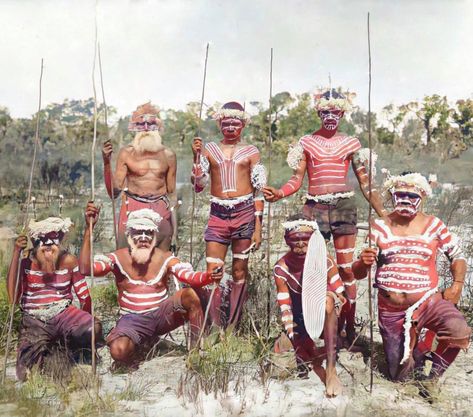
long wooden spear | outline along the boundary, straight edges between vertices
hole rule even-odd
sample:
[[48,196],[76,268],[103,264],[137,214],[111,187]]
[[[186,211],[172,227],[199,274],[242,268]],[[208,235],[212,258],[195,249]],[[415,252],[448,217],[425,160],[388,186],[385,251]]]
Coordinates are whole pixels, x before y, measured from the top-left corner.
[[[28,190],[26,202],[26,208],[23,220],[23,224],[21,234],[25,233],[27,226],[29,212],[29,208],[31,200],[31,195],[33,176],[36,160],[37,150],[40,145],[39,132],[40,115],[42,98],[42,88],[43,66],[43,57],[41,63],[39,82],[39,89],[38,110],[36,118],[36,125],[34,146],[32,163],[30,170]],[[20,254],[15,285],[14,295],[9,313],[8,330],[5,351],[4,364],[2,378],[2,384],[6,383],[5,382],[8,356],[10,348],[12,331],[13,321],[18,293],[20,278],[21,256]]]
[[[103,78],[101,55],[100,42],[98,42],[98,58],[99,66],[100,80],[102,96],[102,100],[104,108],[104,122],[106,130],[106,141],[110,140],[109,136],[108,117],[108,110],[106,102],[104,87]],[[113,167],[110,167],[110,177],[112,185],[112,194],[111,198],[112,206],[112,210],[113,228],[115,243],[115,248],[118,249],[117,225],[116,216],[116,210],[113,181]]]
[[[269,276],[271,272],[271,260],[270,256],[271,252],[271,207],[271,203],[268,203],[267,218],[266,225],[267,223],[267,238],[266,253],[267,271],[268,277],[267,300],[267,309],[268,331],[269,333],[269,329],[271,306],[271,287],[269,284]],[[272,77],[273,65],[273,48],[271,48],[270,55],[269,89],[269,136],[268,169],[268,184],[271,183],[272,157],[272,87],[273,81]]]
[[[200,104],[198,125],[197,136],[201,137],[200,136],[201,130],[201,124],[205,90],[206,81],[207,67],[209,48],[209,44],[207,42],[204,68],[202,90]],[[193,264],[193,240],[194,222],[196,199],[196,181],[194,178],[192,203],[191,216],[190,241],[190,263]],[[198,153],[194,161],[197,165],[200,161],[200,153]]]
[[[97,35],[97,11],[96,9],[95,18],[95,29],[94,54],[92,72],[92,82],[94,102],[94,117],[93,138],[91,150],[91,191],[90,200],[94,202],[95,196],[95,151],[97,136],[97,123],[98,119],[96,87],[95,82],[95,71],[98,46]],[[92,372],[95,377],[96,374],[96,365],[95,328],[94,305],[94,301],[91,297],[91,313],[92,319],[91,342],[92,366]],[[89,224],[90,248],[90,261],[91,269],[90,267],[91,287],[91,293],[94,286],[94,262],[93,229],[92,220]]]
[[[371,232],[372,210],[372,175],[373,171],[372,162],[373,164],[372,155],[372,143],[371,120],[371,84],[372,78],[371,55],[370,28],[370,14],[368,11],[367,18],[368,53],[369,74],[368,95],[368,135],[369,157],[369,202],[368,225],[368,235],[369,247],[371,247],[371,238],[370,240]],[[372,270],[370,266],[368,273],[368,286],[369,308],[370,334],[370,393],[372,393],[373,385],[374,349],[373,334],[373,325],[374,319],[373,315],[372,294]]]

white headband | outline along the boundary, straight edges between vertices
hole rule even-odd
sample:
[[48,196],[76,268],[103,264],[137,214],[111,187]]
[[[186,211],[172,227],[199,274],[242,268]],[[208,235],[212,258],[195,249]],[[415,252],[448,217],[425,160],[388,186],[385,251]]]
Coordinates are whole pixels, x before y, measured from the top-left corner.
[[432,190],[426,178],[419,173],[404,174],[406,175],[391,176],[385,181],[383,186],[384,190],[390,192],[391,194],[397,189],[403,187],[412,187],[422,194],[424,196],[430,197],[432,193]]
[[28,227],[29,231],[29,236],[33,239],[35,239],[42,235],[45,235],[52,232],[60,232],[67,233],[72,225],[72,222],[70,218],[50,217],[40,221],[30,220]]
[[126,230],[128,233],[130,229],[137,230],[151,230],[157,232],[158,230],[158,226],[162,219],[162,216],[150,209],[140,209],[142,210],[133,211],[129,214],[128,219],[126,225]]
[[282,225],[283,227],[286,231],[290,231],[296,229],[301,226],[306,226],[311,227],[314,231],[319,230],[319,228],[317,222],[304,219],[299,219],[297,220],[284,222]]
[[227,117],[236,118],[246,122],[250,120],[250,115],[244,111],[243,111],[236,109],[224,109],[222,108],[213,114],[213,118],[216,120],[220,120]]

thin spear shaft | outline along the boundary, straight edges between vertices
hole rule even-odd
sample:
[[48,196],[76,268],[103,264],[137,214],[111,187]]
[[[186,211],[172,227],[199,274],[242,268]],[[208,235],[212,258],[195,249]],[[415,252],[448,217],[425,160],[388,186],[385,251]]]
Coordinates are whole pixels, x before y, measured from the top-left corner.
[[[30,172],[25,214],[23,218],[22,233],[24,233],[26,229],[28,220],[29,210],[31,195],[33,175],[36,162],[37,149],[40,145],[39,134],[39,127],[42,96],[43,59],[42,57],[41,62],[39,85],[39,89],[38,110],[36,120],[35,138],[33,156]],[[21,254],[20,254],[15,285],[14,295],[9,313],[8,330],[5,351],[4,364],[2,378],[2,386],[5,382],[8,356],[10,348],[12,331],[13,322],[20,281]]]
[[[268,164],[268,183],[271,183],[272,157],[272,90],[273,52],[273,48],[271,48],[270,57],[269,89],[269,141]],[[267,237],[266,254],[267,270],[268,278],[271,271],[270,246],[271,242],[271,203],[268,203],[267,218]],[[269,326],[271,307],[271,287],[268,282],[267,293],[267,309],[268,331],[269,333]]]
[[[369,65],[369,77],[368,100],[368,135],[369,157],[369,202],[368,225],[368,235],[369,247],[371,247],[371,238],[370,240],[371,232],[372,210],[372,171],[373,173],[372,164],[372,143],[371,120],[371,84],[372,78],[371,55],[370,28],[370,14],[368,11],[367,18],[368,51]],[[368,274],[368,286],[369,308],[370,330],[370,393],[372,393],[373,385],[374,347],[373,336],[373,323],[374,319],[373,315],[372,294],[372,271],[369,267]]]
[[[200,105],[199,114],[198,126],[198,130],[197,134],[200,138],[201,128],[201,122],[203,107],[206,81],[207,67],[209,48],[209,43],[207,43],[206,50],[204,69],[202,89]],[[193,191],[192,205],[191,214],[190,241],[190,263],[193,264],[193,240],[194,222],[196,199],[196,182],[194,178]],[[197,165],[200,161],[200,153],[198,153],[194,161]]]
[[[108,113],[108,110],[106,102],[104,87],[103,78],[101,58],[101,53],[100,44],[98,41],[98,57],[100,78],[103,106],[104,104],[104,122],[106,130],[106,140],[109,140]],[[113,188],[113,168],[111,167],[110,171],[110,175],[112,186],[112,195],[111,199],[112,205],[112,210],[113,228],[115,243],[115,248],[118,249],[117,225],[116,216],[116,207]]]
[[[95,82],[95,73],[97,53],[98,46],[97,37],[97,11],[96,9],[95,18],[95,29],[94,52],[92,75],[92,82],[94,102],[94,115],[93,140],[91,150],[91,193],[90,200],[94,202],[95,196],[95,149],[97,137],[97,121],[98,117],[97,106],[97,98]],[[95,328],[94,305],[93,299],[91,296],[91,310],[92,322],[91,341],[92,363],[92,372],[95,377],[96,374],[96,360],[95,337]],[[92,220],[89,224],[90,248],[90,261],[91,269],[90,273],[91,283],[91,293],[94,286],[94,260],[93,231]]]

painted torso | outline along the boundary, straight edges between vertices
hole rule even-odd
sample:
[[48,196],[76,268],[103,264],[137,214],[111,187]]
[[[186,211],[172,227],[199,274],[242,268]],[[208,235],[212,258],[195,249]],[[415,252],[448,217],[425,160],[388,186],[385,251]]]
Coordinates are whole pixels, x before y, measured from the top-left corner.
[[205,150],[205,155],[209,161],[211,180],[211,195],[220,198],[233,198],[251,194],[254,190],[251,181],[251,165],[252,159],[259,158],[259,151],[255,146],[251,145],[236,144],[234,148],[227,155],[218,144],[214,142],[206,143]]
[[428,291],[437,287],[439,279],[436,266],[437,250],[442,248],[453,239],[451,235],[441,220],[431,215],[423,232],[407,236],[400,236],[393,234],[391,227],[382,219],[375,220],[372,227],[371,241],[379,248],[378,262],[376,274],[376,286],[380,289],[380,293],[385,302],[397,305],[404,304],[408,306],[416,302]]
[[73,289],[82,303],[89,297],[89,290],[85,278],[80,274],[78,266],[72,269],[64,268],[60,268],[51,274],[43,272],[35,262],[29,259],[25,259],[22,264],[22,294],[20,304],[23,311],[30,312],[34,310],[47,308],[59,303],[71,302],[73,300],[72,289]]
[[361,148],[361,144],[357,138],[346,136],[337,136],[328,139],[318,135],[306,135],[300,139],[300,143],[303,147],[307,165],[307,170],[309,181],[309,187],[308,191],[310,195],[321,195],[351,191],[347,176],[352,154]]
[[[143,313],[157,309],[162,301],[168,298],[168,262],[175,258],[173,255],[166,256],[161,253],[153,255],[152,267],[147,270],[144,276],[140,276],[130,265],[131,261],[128,253],[128,249],[123,249],[107,255],[111,263],[111,271],[114,275],[118,291],[118,302],[122,313]],[[94,269],[101,269],[100,261],[95,261]],[[105,269],[105,265],[101,266]]]

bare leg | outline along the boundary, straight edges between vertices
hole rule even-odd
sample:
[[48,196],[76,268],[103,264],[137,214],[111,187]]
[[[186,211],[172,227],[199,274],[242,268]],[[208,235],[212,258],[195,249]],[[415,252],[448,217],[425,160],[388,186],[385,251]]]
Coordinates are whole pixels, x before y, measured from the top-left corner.
[[327,355],[326,376],[326,395],[329,397],[334,397],[342,393],[343,386],[336,372],[336,354],[337,332],[337,318],[333,299],[331,296],[327,296],[326,303],[326,314],[324,326],[324,341]]
[[111,342],[109,346],[111,355],[114,360],[119,364],[123,364],[127,366],[133,363],[134,356],[136,351],[136,347],[132,340],[126,336],[121,336]]
[[340,276],[345,285],[345,292],[348,298],[347,303],[343,306],[338,323],[338,331],[341,332],[345,326],[347,337],[347,342],[351,345],[356,337],[355,330],[356,296],[356,284],[349,285],[355,281],[351,266],[353,259],[354,250],[356,239],[356,235],[334,235],[334,244],[336,251],[336,258]]
[[194,290],[190,288],[185,288],[180,290],[181,300],[182,307],[186,310],[186,317],[189,321],[191,334],[191,348],[195,348],[197,343],[200,335],[203,324],[204,316],[203,312],[199,298]]
[[[222,301],[223,291],[219,285],[215,290],[212,300],[208,300],[211,304],[209,314],[212,324],[219,327],[223,327],[227,319],[227,314],[222,305]],[[206,256],[221,259],[223,262],[225,259],[228,247],[226,245],[216,242],[211,241],[206,243]],[[203,305],[202,307],[205,312],[208,305]]]

